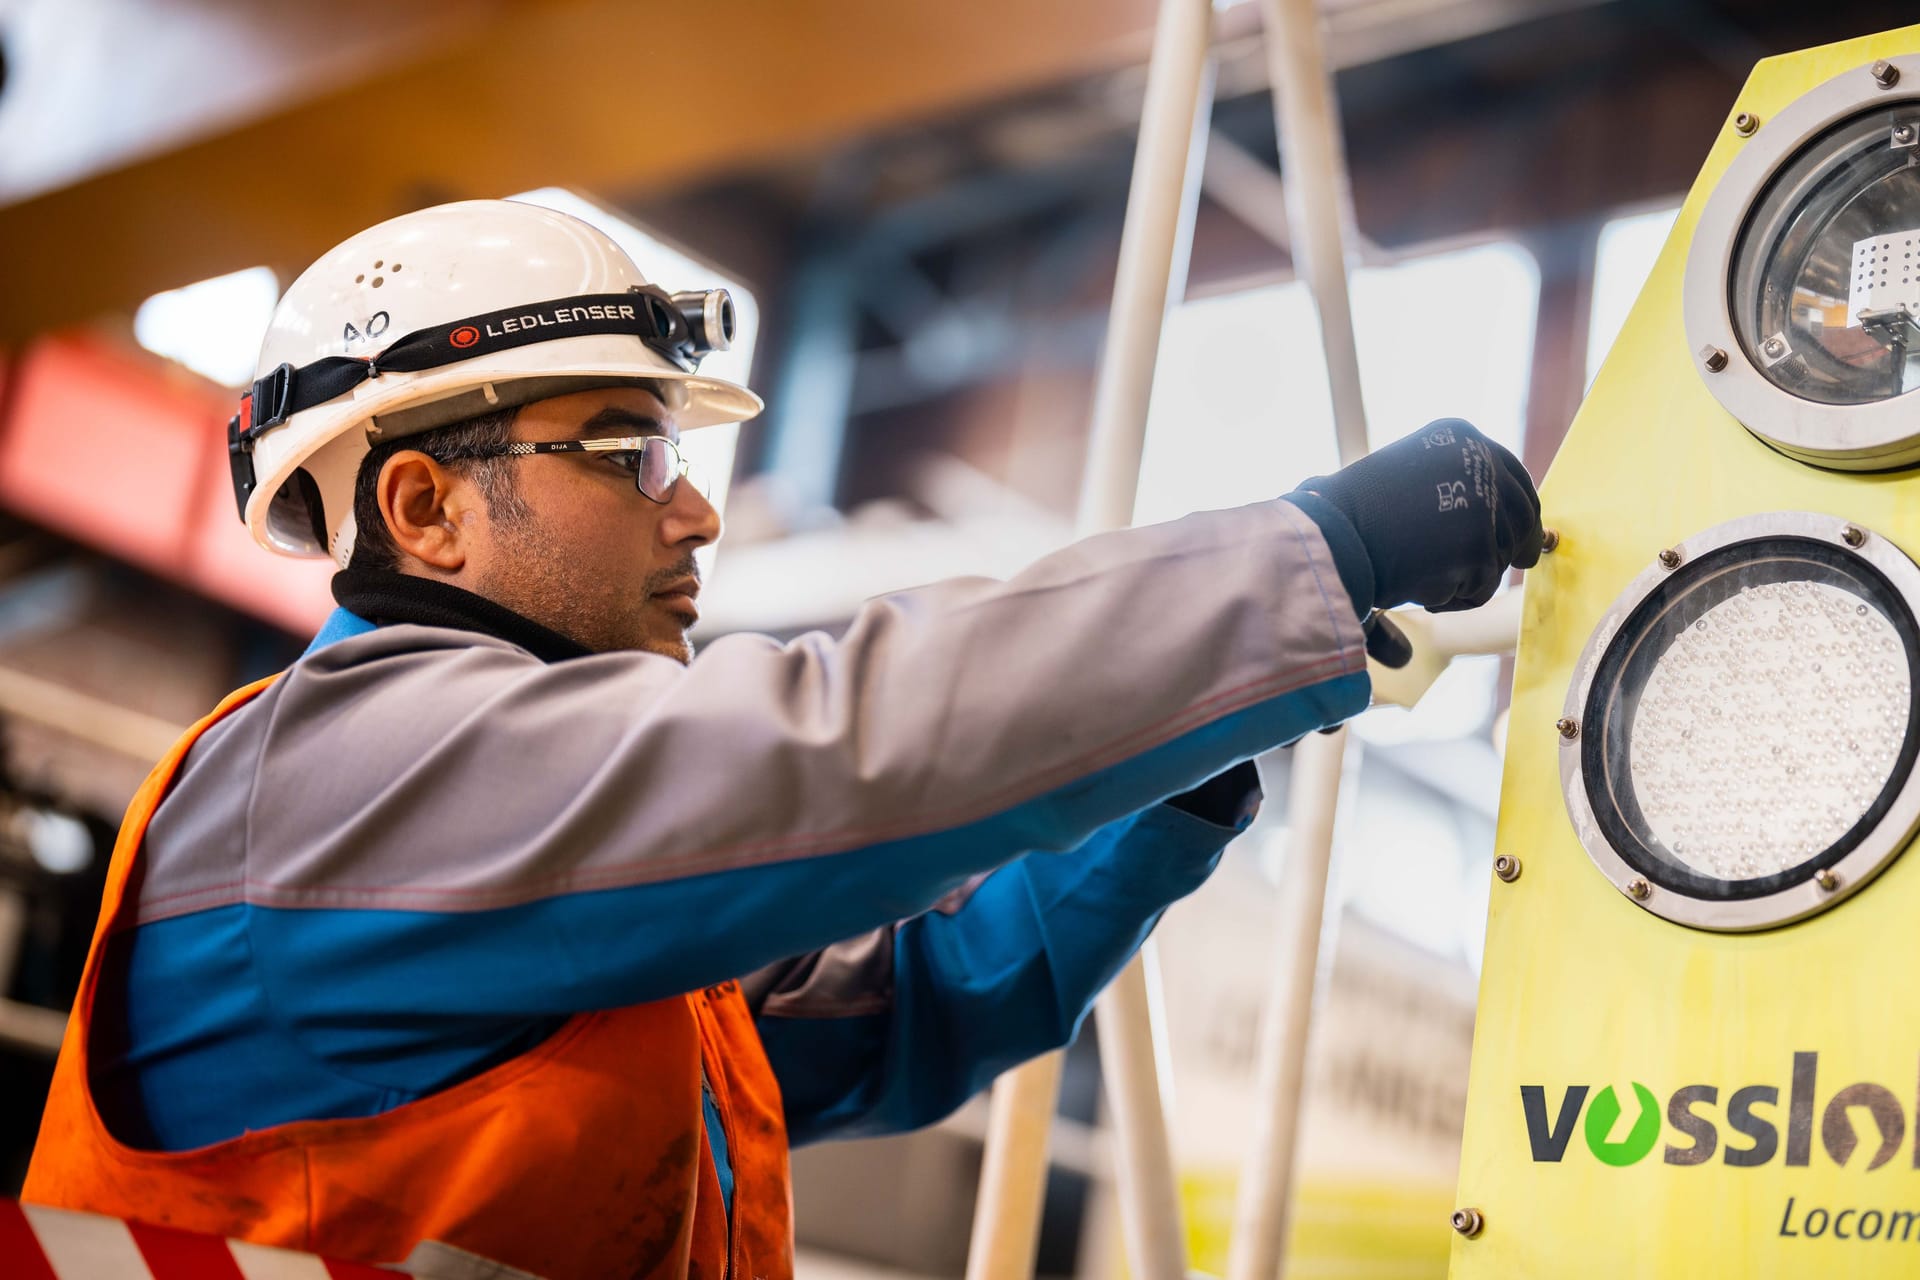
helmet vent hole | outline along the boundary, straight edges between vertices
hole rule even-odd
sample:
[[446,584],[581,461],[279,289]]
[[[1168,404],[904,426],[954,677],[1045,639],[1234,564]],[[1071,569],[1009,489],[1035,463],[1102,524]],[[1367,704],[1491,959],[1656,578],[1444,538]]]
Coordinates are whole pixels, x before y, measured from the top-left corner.
[[376,260],[373,264],[374,269],[380,269],[383,265],[383,260]]
[[382,286],[384,277],[379,276],[375,276],[371,282],[371,287],[378,288]]
[[354,283],[358,284],[364,282],[366,278],[364,274],[356,275]]
[[402,264],[396,262],[388,269],[390,274],[397,274],[402,268]]

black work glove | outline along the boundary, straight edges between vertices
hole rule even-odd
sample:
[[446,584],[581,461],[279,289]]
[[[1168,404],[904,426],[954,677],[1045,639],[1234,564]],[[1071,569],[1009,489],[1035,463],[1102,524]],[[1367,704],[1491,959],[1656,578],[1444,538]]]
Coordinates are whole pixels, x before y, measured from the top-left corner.
[[1521,461],[1461,419],[1442,419],[1332,474],[1307,480],[1299,490],[1317,494],[1344,516],[1358,535],[1373,569],[1373,600],[1364,603],[1377,610],[1413,602],[1439,613],[1483,606],[1496,591],[1509,567],[1532,568],[1541,554],[1543,535],[1539,498]]
[[1257,812],[1263,797],[1259,776],[1252,761],[1243,761],[1191,790],[1169,798],[1166,803],[1171,807],[1221,827],[1240,828],[1247,824]]

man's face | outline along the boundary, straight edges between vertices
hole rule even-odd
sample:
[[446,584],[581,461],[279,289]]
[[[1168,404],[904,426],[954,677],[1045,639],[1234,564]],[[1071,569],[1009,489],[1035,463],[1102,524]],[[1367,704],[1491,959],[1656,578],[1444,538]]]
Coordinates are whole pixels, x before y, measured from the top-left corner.
[[[721,517],[695,484],[683,478],[665,504],[639,493],[633,471],[597,454],[542,454],[506,461],[528,516],[504,524],[476,515],[487,527],[473,530],[465,584],[476,592],[598,652],[636,648],[688,662],[693,654],[686,634],[697,618],[698,570],[692,552],[720,538]],[[649,435],[679,439],[667,408],[653,392],[636,386],[578,392],[526,405],[517,413],[512,438],[530,442]]]

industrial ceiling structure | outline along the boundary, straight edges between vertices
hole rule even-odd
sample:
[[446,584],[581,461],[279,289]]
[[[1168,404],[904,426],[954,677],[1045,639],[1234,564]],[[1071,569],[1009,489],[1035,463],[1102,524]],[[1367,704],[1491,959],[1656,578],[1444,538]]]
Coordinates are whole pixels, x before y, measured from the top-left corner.
[[[432,0],[400,7],[356,0],[319,7],[222,0],[12,0],[0,6],[0,37],[12,71],[0,102],[0,338],[16,339],[127,307],[158,290],[258,263],[294,270],[350,231],[426,202],[554,185],[574,186],[622,201],[651,198],[722,177],[816,165],[851,139],[941,122],[1022,95],[1121,71],[1120,95],[1003,130],[983,162],[1043,164],[1126,124],[1126,72],[1142,63],[1154,13],[1150,0],[985,0],[965,5],[894,4],[873,0],[685,5],[640,0]],[[1597,10],[1659,11],[1658,27],[1718,38],[1729,18],[1698,0],[1659,5],[1597,0],[1330,0],[1325,6],[1335,62],[1355,68]],[[1221,8],[1222,99],[1264,88],[1253,5]],[[938,157],[901,166],[888,187],[899,192],[940,180]],[[1542,77],[1554,75],[1565,57],[1535,60]]]

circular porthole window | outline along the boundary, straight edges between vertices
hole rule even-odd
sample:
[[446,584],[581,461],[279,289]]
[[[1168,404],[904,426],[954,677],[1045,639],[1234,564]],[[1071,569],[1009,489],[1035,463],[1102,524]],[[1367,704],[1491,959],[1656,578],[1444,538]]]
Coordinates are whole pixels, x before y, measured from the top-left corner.
[[1728,170],[1702,212],[1688,261],[1685,291],[1687,331],[1704,377],[1720,402],[1751,431],[1791,456],[1814,464],[1849,470],[1878,470],[1920,462],[1920,405],[1904,398],[1920,388],[1920,57],[1890,63],[1891,76],[1862,67],[1815,89],[1762,125]]
[[1920,824],[1920,629],[1912,602],[1920,597],[1920,567],[1883,539],[1829,516],[1778,512],[1712,528],[1663,554],[1617,602],[1581,657],[1562,723],[1562,782],[1575,830],[1595,863],[1623,893],[1663,918],[1708,930],[1750,930],[1788,923],[1841,900],[1898,855]]

